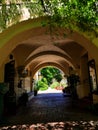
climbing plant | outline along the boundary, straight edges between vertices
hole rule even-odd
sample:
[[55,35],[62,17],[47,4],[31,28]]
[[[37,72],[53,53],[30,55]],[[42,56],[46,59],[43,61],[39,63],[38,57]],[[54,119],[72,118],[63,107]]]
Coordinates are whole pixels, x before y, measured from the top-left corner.
[[50,24],[54,26],[66,27],[67,28],[73,29],[73,27],[75,27],[81,29],[82,31],[86,30],[89,31],[96,30],[97,34],[98,32],[98,0],[8,0],[6,3],[6,0],[0,0],[0,30],[2,30],[4,29],[11,24],[18,22],[19,22],[22,16],[24,7],[27,9],[30,14],[30,18],[33,18],[43,16],[49,16],[50,20]]

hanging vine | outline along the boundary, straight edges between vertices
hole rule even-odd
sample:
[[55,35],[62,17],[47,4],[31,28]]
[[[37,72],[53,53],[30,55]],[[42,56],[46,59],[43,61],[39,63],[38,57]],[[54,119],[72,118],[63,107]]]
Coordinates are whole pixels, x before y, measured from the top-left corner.
[[71,29],[75,26],[79,28],[83,31],[87,30],[88,31],[96,30],[97,33],[98,31],[98,1],[96,0],[58,0],[9,0],[9,3],[6,2],[6,0],[1,0],[0,3],[0,30],[2,30],[4,29],[11,24],[18,22],[19,22],[22,16],[23,12],[23,8],[25,7],[28,11],[30,13],[30,17],[28,18],[33,18],[43,16],[47,16],[47,15],[51,17],[51,25],[52,25],[69,28]]

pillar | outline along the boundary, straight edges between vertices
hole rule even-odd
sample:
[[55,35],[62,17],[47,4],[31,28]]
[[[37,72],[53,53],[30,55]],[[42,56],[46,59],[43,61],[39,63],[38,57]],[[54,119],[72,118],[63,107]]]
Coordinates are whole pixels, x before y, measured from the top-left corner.
[[78,91],[77,89],[78,93],[77,91],[79,98],[81,98],[89,96],[90,92],[89,79],[88,66],[88,54],[86,53],[85,55],[81,56],[80,63],[80,77],[81,83],[78,87]]

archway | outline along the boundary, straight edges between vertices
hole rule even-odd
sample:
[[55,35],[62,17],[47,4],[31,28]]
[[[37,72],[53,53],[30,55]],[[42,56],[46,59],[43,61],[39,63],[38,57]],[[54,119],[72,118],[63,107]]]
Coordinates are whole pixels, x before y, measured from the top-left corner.
[[[79,72],[83,70],[84,76],[85,74],[82,67],[82,70],[81,70],[81,66],[83,66],[84,62],[85,61],[81,60],[87,52],[88,57],[85,62],[85,66],[89,60],[93,58],[95,59],[97,66],[98,64],[98,60],[97,56],[98,50],[96,46],[89,39],[85,33],[85,35],[80,32],[77,29],[77,33],[76,31],[70,32],[70,30],[65,29],[56,27],[56,31],[58,32],[58,37],[54,32],[52,38],[49,31],[48,33],[47,30],[49,29],[48,26],[42,27],[41,25],[41,21],[42,23],[43,19],[38,18],[36,19],[30,20],[22,22],[11,27],[4,31],[0,36],[2,44],[0,50],[0,56],[1,60],[0,64],[2,72],[1,71],[0,81],[3,81],[4,68],[4,64],[8,61],[8,55],[12,53],[15,59],[16,67],[22,66],[27,67],[27,69],[31,71],[32,67],[34,72],[35,71],[39,68],[45,64],[50,63],[55,64],[61,68],[66,72],[65,68],[71,66],[75,69],[80,73],[82,72]],[[82,77],[82,82],[86,81],[87,77],[86,76],[84,80]],[[4,41],[5,36],[9,36],[7,37]],[[65,32],[66,36],[64,38],[64,34]],[[17,86],[17,82],[16,81],[15,86]],[[86,70],[87,72],[87,68],[86,66]],[[4,55],[1,54],[5,53],[4,54]],[[85,84],[82,85],[85,86]],[[67,70],[68,73],[68,68]]]
[[[97,47],[91,42],[89,38],[83,35],[82,32],[76,32],[70,33],[70,31],[60,28],[55,31],[58,31],[60,36],[60,38],[58,35],[58,37],[54,35],[54,39],[51,39],[51,37],[49,33],[47,33],[48,27],[40,27],[43,20],[44,19],[37,18],[39,19],[30,20],[22,22],[11,27],[6,30],[1,34],[0,35],[1,47],[0,51],[1,65],[2,65],[9,54],[20,44],[24,44],[29,47],[29,49],[32,43],[34,48],[34,44],[36,44],[35,48],[36,47],[38,47],[38,45],[41,45],[45,43],[49,44],[51,43],[56,45],[61,42],[62,44],[66,42],[74,42],[79,44],[85,48],[89,53],[91,56],[95,58],[97,63],[98,63],[97,54]],[[64,37],[64,33],[66,33],[66,37]],[[5,56],[2,55],[4,52]],[[27,45],[25,44],[29,43],[29,45]],[[95,41],[97,40],[92,40]],[[36,26],[35,24],[36,22]],[[6,40],[5,38],[6,36]],[[32,41],[31,39],[32,37]],[[14,33],[11,33],[12,32]],[[60,44],[59,45],[60,47]]]
[[[65,87],[65,83],[61,85],[62,82],[61,81],[65,79],[64,76],[65,75],[63,71],[61,69],[54,65],[51,65],[51,62],[50,64],[44,65],[38,70],[37,71],[33,77],[33,91],[35,86],[35,89],[37,86],[38,90],[39,93],[39,89],[41,94],[42,91],[46,91],[43,93],[47,92],[49,93],[54,92],[54,93],[58,91],[56,90],[61,90],[58,92],[62,92],[63,88]],[[66,76],[66,80],[67,82],[67,78]],[[67,84],[66,82],[66,86],[67,88]]]

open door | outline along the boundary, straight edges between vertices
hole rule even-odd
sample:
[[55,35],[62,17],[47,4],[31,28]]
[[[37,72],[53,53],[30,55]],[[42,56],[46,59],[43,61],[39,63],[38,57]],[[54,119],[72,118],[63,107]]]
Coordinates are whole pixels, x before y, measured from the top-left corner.
[[95,64],[95,60],[93,59],[89,61],[88,64],[89,78],[90,85],[91,93],[97,93],[98,92],[97,79],[96,68]]

